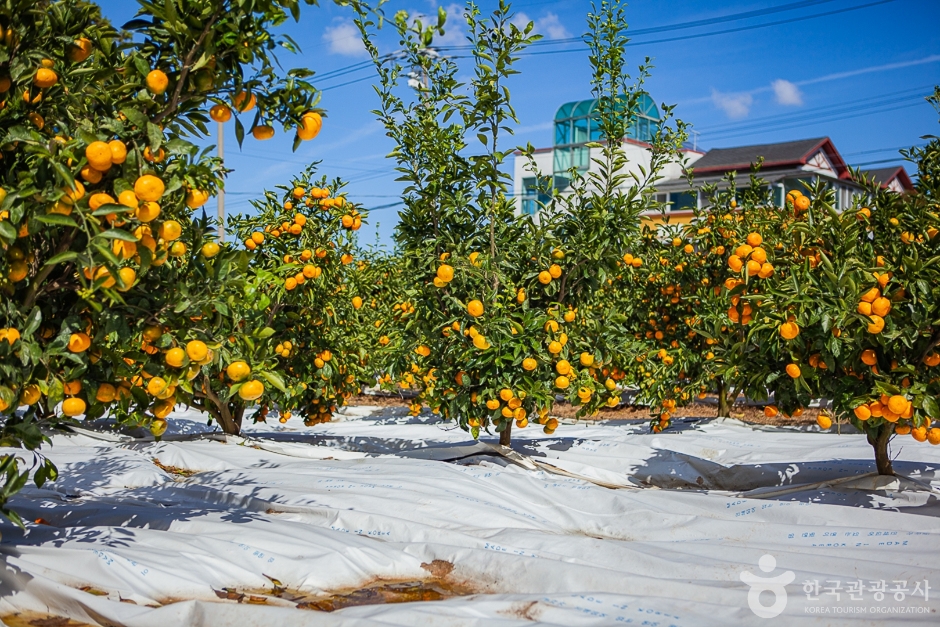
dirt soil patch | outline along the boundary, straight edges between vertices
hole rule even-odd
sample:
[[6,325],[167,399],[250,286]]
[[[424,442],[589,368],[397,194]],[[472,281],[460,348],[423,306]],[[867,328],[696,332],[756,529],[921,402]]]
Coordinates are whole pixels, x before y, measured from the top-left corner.
[[198,471],[190,470],[168,465],[162,464],[158,458],[153,458],[152,461],[157,467],[170,474],[180,477],[189,477],[199,473]]
[[338,590],[326,596],[314,596],[309,593],[282,587],[276,580],[274,589],[253,590],[230,588],[215,591],[219,599],[241,603],[262,605],[271,603],[280,605],[283,600],[292,603],[299,609],[330,612],[353,606],[432,601],[476,594],[477,590],[468,583],[458,581],[450,576],[454,568],[452,563],[442,560],[436,560],[421,565],[431,575],[429,579],[410,581],[375,579],[356,589]]
[[87,623],[78,622],[64,617],[55,616],[42,613],[25,612],[11,615],[0,618],[0,623],[12,627],[94,627]]
[[[798,417],[787,418],[780,414],[772,418],[765,417],[762,406],[754,406],[737,404],[732,407],[729,417],[753,424],[779,426],[814,425],[820,410],[808,408]],[[648,407],[622,404],[614,408],[603,408],[593,420],[647,420],[651,417]],[[350,397],[347,404],[352,406],[363,405],[374,405],[382,407],[407,407],[412,400],[396,396],[358,395]],[[718,418],[717,404],[703,402],[677,408],[673,418]],[[551,413],[554,417],[574,419],[578,408],[566,402],[556,402]],[[585,417],[587,421],[593,418]]]

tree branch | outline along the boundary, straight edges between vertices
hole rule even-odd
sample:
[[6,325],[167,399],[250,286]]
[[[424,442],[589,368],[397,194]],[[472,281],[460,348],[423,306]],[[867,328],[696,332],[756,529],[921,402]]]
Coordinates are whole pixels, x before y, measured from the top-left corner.
[[176,111],[181,100],[182,90],[197,52],[201,47],[203,42],[219,18],[225,2],[220,2],[214,13],[207,21],[200,35],[193,46],[189,51],[185,58],[172,96],[166,109],[159,114],[153,119],[153,123],[158,124],[164,119]]
[[[204,374],[203,390],[207,398],[213,405],[216,409],[218,413],[214,416],[221,425],[224,432],[229,434],[238,435],[239,431],[238,427],[230,415],[227,404],[222,402],[212,389],[211,385],[211,381],[208,375]],[[210,414],[216,414],[210,406],[209,409]]]
[[[23,310],[28,310],[34,303],[40,292],[42,283],[48,278],[56,266],[54,265],[45,265],[34,278],[29,290],[26,295],[23,305]],[[64,252],[68,249],[75,237],[76,229],[72,229],[62,240],[52,256],[54,257]]]

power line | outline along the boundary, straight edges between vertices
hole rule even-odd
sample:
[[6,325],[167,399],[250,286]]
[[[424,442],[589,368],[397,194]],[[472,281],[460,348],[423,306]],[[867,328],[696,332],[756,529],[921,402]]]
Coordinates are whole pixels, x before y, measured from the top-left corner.
[[[794,2],[789,4],[710,18],[628,31],[631,35],[636,36],[687,29],[739,20],[809,7],[830,2],[834,0],[806,0],[799,2]],[[530,46],[548,45],[585,42],[583,37],[570,37],[566,38],[545,39],[534,42]],[[456,45],[454,46],[444,46],[436,49],[441,51],[460,50],[473,50],[473,45]]]
[[916,148],[921,147],[925,144],[917,144],[913,145],[909,145],[893,147],[889,147],[859,151],[851,153],[847,153],[842,156],[854,156],[884,152],[891,151],[898,151],[903,149]]
[[[883,106],[875,108],[866,108],[854,113],[835,115],[786,123],[778,125],[764,126],[762,130],[787,130],[793,128],[803,127],[825,122],[839,121],[876,114],[885,113],[915,106],[919,106],[923,104],[918,98],[917,101],[906,104],[899,104],[892,106]],[[733,133],[731,132],[725,133],[721,135],[722,139],[727,139],[743,135],[747,135],[757,132],[757,128]]]
[[851,167],[855,167],[867,165],[872,165],[886,163],[898,163],[899,159],[897,158],[893,158],[891,159],[886,159],[876,160],[851,164],[850,165]]
[[[802,21],[844,13],[889,3],[896,0],[878,0],[866,4],[805,16],[799,16],[783,20],[704,33],[692,34],[675,37],[637,42],[631,41],[625,46],[639,46],[687,40],[746,31]],[[518,56],[530,56],[579,52],[580,48],[571,49],[527,52],[521,52]]]
[[[779,6],[705,19],[634,30],[630,34],[635,36],[680,30],[734,21],[813,6],[830,2],[834,0],[806,0]],[[888,3],[896,0],[878,0],[870,3],[804,16],[797,16],[783,20],[705,33],[690,34],[677,37],[639,42],[629,42],[627,46],[636,46],[685,40],[757,29],[838,14]],[[372,61],[363,61],[319,75],[316,80],[327,80],[351,74],[372,66]],[[583,37],[573,37],[541,40],[534,43],[530,46],[555,45],[564,45],[572,43],[583,43]],[[523,52],[518,56],[528,56],[577,52],[582,52],[583,47],[558,50]],[[472,50],[471,45],[445,46],[434,49],[440,51]],[[320,89],[324,91],[334,89],[367,80],[368,76],[337,85],[333,85]],[[385,60],[400,55],[402,50],[383,55]],[[454,56],[449,58],[470,58]]]
[[729,135],[739,134],[744,131],[766,129],[768,124],[777,125],[801,122],[808,122],[825,121],[835,116],[839,118],[842,114],[860,110],[868,110],[878,107],[907,102],[921,102],[927,88],[919,87],[918,88],[851,102],[812,108],[797,112],[778,115],[765,116],[744,122],[723,124],[702,129],[700,133],[710,138]]
[[326,91],[343,87],[353,84],[361,82],[366,80],[370,80],[375,77],[370,73],[369,75],[356,79],[351,80],[346,82],[335,85],[327,86],[319,90],[321,91]]
[[404,204],[404,201],[396,201],[398,202],[391,203],[370,208],[365,209],[371,212],[379,210],[384,210],[396,207]]

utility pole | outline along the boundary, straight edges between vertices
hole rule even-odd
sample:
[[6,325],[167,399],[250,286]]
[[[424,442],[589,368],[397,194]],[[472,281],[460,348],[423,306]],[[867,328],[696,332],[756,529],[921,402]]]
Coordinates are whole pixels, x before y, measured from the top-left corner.
[[[217,199],[218,203],[218,238],[220,244],[225,241],[225,217],[224,198],[225,194],[224,187],[219,190]],[[217,122],[217,137],[218,155],[224,166],[224,128],[222,122]]]

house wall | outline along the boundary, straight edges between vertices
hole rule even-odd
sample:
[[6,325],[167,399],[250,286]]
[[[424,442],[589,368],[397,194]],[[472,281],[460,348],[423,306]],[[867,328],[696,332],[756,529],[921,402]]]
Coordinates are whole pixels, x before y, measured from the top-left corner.
[[[528,157],[517,154],[514,159],[513,174],[513,194],[520,212],[531,212],[533,206],[528,206],[522,201],[533,198],[526,194],[526,180],[535,179],[536,175],[530,168],[530,161]],[[628,160],[627,172],[634,175],[642,180],[644,170],[649,173],[651,158],[651,153],[645,145],[625,140],[623,145],[625,154]],[[554,176],[554,149],[541,149],[532,155],[539,176],[545,177]],[[668,163],[661,172],[665,179],[681,179],[683,175],[681,163]],[[589,153],[589,168],[581,174],[585,176],[592,171],[599,171],[600,167],[595,161],[603,158],[602,148],[590,148]],[[688,164],[698,160],[704,153],[688,151],[684,154]],[[625,182],[623,188],[633,187],[633,180]],[[567,189],[561,193],[570,193]]]

